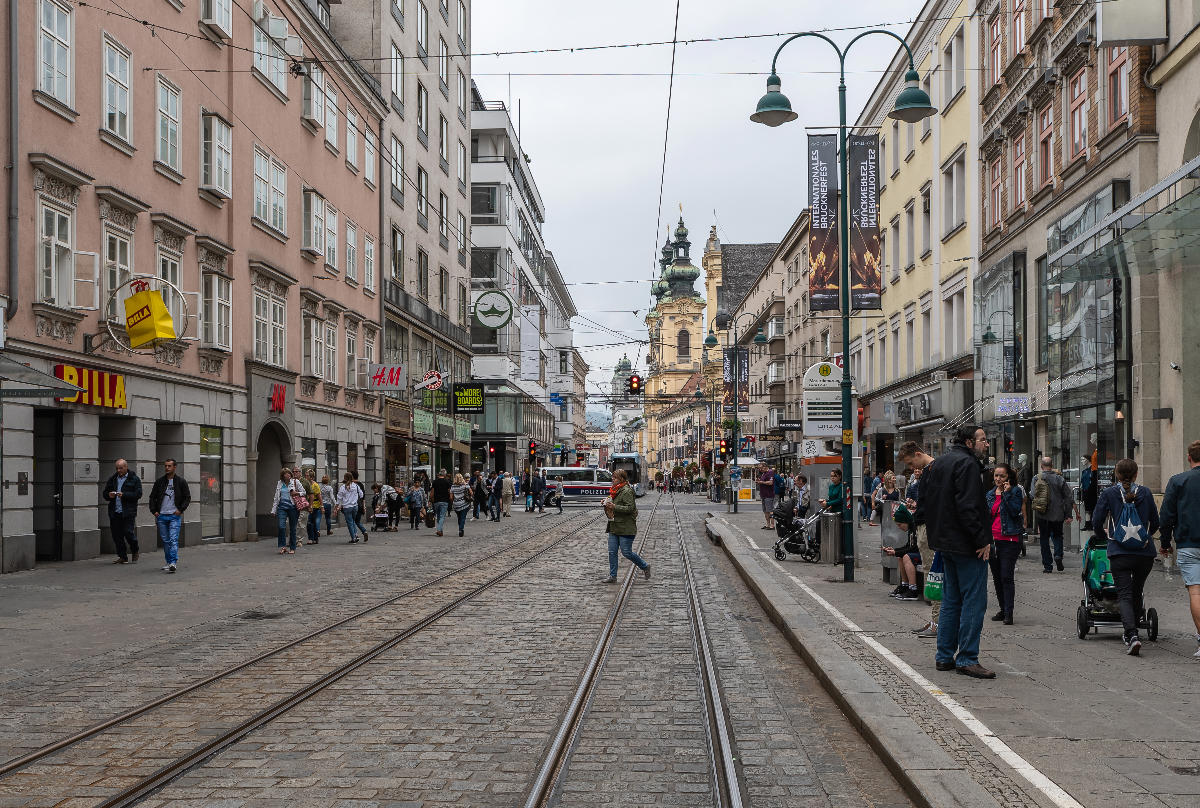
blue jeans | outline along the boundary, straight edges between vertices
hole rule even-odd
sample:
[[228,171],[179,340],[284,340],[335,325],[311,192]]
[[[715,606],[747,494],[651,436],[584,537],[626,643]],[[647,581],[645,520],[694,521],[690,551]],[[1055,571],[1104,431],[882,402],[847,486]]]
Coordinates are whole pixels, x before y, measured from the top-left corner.
[[310,543],[319,543],[320,529],[320,521],[322,512],[319,508],[309,512],[307,520],[307,535]]
[[461,510],[456,512],[458,523],[458,528],[460,533],[464,532],[467,519],[470,512],[469,508],[464,508]]
[[491,496],[488,500],[488,512],[490,519],[499,520],[501,513],[500,497],[496,496]]
[[349,532],[351,541],[356,540],[357,522],[357,506],[344,506],[342,509]]
[[[296,531],[299,514],[297,508],[293,505],[280,502],[277,508],[277,547],[282,548],[287,546],[294,551],[297,543]],[[285,527],[289,530],[289,537],[285,538]]]
[[610,577],[616,578],[618,566],[618,551],[628,559],[640,569],[646,569],[648,565],[632,548],[632,544],[635,537],[631,535],[619,536],[615,534],[608,534],[609,573]]
[[436,529],[439,533],[443,531],[443,527],[448,511],[450,503],[443,501],[433,503],[436,517]]
[[174,564],[178,563],[178,551],[181,520],[181,515],[174,515],[160,514],[156,519],[159,538],[163,545],[166,564]]
[[325,529],[327,534],[331,532],[333,524],[333,504],[324,504],[323,507],[325,523]]
[[[1039,528],[1042,562],[1044,569],[1048,571],[1052,569],[1052,562],[1057,561],[1061,562],[1063,558],[1063,521],[1055,521],[1038,519],[1037,523]],[[1053,544],[1053,558],[1051,554],[1051,544]]]
[[977,557],[943,552],[942,557],[944,566],[943,599],[939,617],[936,662],[953,663],[960,668],[978,664],[979,644],[982,625],[987,606],[987,582],[989,567],[988,562]]

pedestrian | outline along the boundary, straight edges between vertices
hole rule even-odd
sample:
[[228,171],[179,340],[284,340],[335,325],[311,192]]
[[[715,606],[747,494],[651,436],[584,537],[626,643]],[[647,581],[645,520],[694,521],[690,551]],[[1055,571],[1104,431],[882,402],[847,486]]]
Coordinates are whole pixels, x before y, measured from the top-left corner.
[[[1099,494],[1091,517],[1095,536],[1106,536],[1109,565],[1117,590],[1126,654],[1137,656],[1142,648],[1137,624],[1144,613],[1143,591],[1146,580],[1153,567],[1155,552],[1152,536],[1159,530],[1159,515],[1153,496],[1148,488],[1136,484],[1138,465],[1130,458],[1118,460],[1114,470],[1115,483]],[[1163,550],[1169,552],[1169,541],[1163,540]]]
[[452,506],[458,521],[458,532],[460,537],[464,536],[466,522],[472,499],[472,490],[461,473],[456,473],[450,490],[452,501]]
[[182,515],[190,504],[191,500],[189,487],[186,481],[176,473],[177,465],[173,458],[169,458],[164,461],[164,475],[158,478],[153,485],[149,500],[149,507],[155,519],[158,536],[164,548],[165,564],[162,568],[164,572],[173,573],[177,572],[179,539]]
[[[307,505],[303,487],[298,479],[294,477],[291,469],[284,466],[281,470],[275,490],[270,513],[277,517],[277,546],[279,554],[295,554],[297,543],[297,525],[300,511],[301,497]],[[288,534],[285,539],[285,526]]]
[[[913,515],[912,529],[916,540],[918,553],[927,572],[933,565],[934,553],[929,546],[927,526],[922,521],[918,521],[919,512],[918,505],[921,494],[921,487],[915,482],[922,477],[934,458],[921,450],[920,446],[914,441],[908,441],[900,447],[897,453],[897,459],[911,468],[910,481],[906,493],[906,506]],[[937,639],[941,600],[933,600],[930,619],[926,624],[912,631],[920,638],[929,639]]]
[[478,521],[481,508],[486,509],[488,505],[488,489],[486,480],[482,471],[476,471],[472,483],[472,505],[473,519]]
[[128,563],[130,558],[134,564],[139,560],[140,552],[136,529],[136,519],[138,503],[143,494],[142,484],[138,476],[130,471],[126,460],[118,459],[114,464],[115,472],[107,481],[102,495],[107,502],[109,522],[117,556],[113,563],[120,564]]
[[1084,506],[1084,531],[1094,530],[1094,521],[1093,512],[1096,506],[1099,494],[1098,475],[1098,465],[1097,454],[1093,453],[1092,457],[1080,456],[1080,497]]
[[348,543],[353,544],[359,542],[356,532],[359,524],[357,511],[361,500],[358,487],[354,482],[351,472],[346,472],[343,476],[343,481],[337,492],[336,499],[336,511],[344,515],[350,537]]
[[319,543],[320,531],[320,520],[324,510],[322,495],[322,486],[316,482],[316,476],[315,467],[310,466],[305,471],[304,484],[307,490],[310,508],[307,518],[307,530],[308,542],[315,545]]
[[[1172,476],[1167,485],[1160,513],[1164,548],[1169,548],[1172,540],[1175,544],[1180,574],[1188,591],[1191,615],[1195,626],[1197,640],[1200,645],[1200,439],[1188,445],[1187,456],[1190,470]],[[1200,646],[1192,657],[1200,659]]]
[[443,526],[451,504],[451,483],[444,468],[438,471],[437,477],[433,482],[431,499],[436,519],[436,536],[443,536]]
[[366,490],[363,484],[359,480],[359,474],[357,470],[352,470],[350,473],[355,487],[357,488],[359,495],[358,507],[355,513],[357,525],[359,530],[362,534],[364,542],[368,541],[367,529],[364,524],[364,517],[366,510]]
[[984,430],[973,425],[964,425],[957,428],[950,451],[925,468],[922,478],[915,522],[926,525],[930,549],[940,552],[944,567],[943,598],[938,629],[935,665],[939,671],[955,670],[960,674],[983,679],[995,679],[995,673],[979,664],[979,640],[987,604],[987,580],[991,543],[987,505],[982,484],[980,455],[986,456],[987,442]]
[[993,543],[989,561],[1000,611],[991,617],[993,621],[1002,621],[1006,625],[1013,625],[1013,614],[1015,598],[1015,568],[1024,539],[1024,503],[1021,487],[1016,483],[1016,471],[1007,463],[998,463],[993,472],[994,487],[988,491],[986,496]]
[[519,481],[519,491],[524,493],[525,499],[525,512],[532,512],[533,508],[532,476],[531,471],[527,469],[522,475]]
[[864,467],[863,482],[859,506],[859,522],[868,521],[872,514],[872,502],[871,498],[875,477],[873,473],[868,468]]
[[618,569],[618,551],[641,570],[645,578],[649,579],[651,575],[650,565],[633,550],[632,546],[637,530],[636,518],[638,514],[634,492],[623,469],[617,469],[613,474],[613,481],[609,495],[602,503],[609,520],[607,524],[609,565],[609,574],[604,583],[615,583]]
[[555,477],[553,488],[553,498],[552,502],[557,505],[559,515],[563,514],[563,505],[564,489],[562,476],[560,475]]
[[397,531],[400,520],[400,513],[402,504],[400,493],[395,487],[385,482],[381,486],[381,492],[384,498],[386,511],[388,516],[387,523],[387,531],[392,532]]
[[409,510],[410,530],[418,529],[423,518],[427,501],[424,489],[417,480],[413,480],[405,497],[405,503]]
[[806,517],[811,505],[811,489],[806,476],[802,473],[798,473],[795,477],[796,505],[798,517],[802,520]]
[[1080,517],[1069,486],[1062,474],[1054,469],[1049,455],[1043,455],[1039,460],[1040,471],[1032,480],[1031,510],[1036,518],[1039,535],[1043,573],[1052,573],[1055,565],[1060,573],[1063,569],[1063,524],[1071,520],[1073,511],[1076,518]]
[[321,499],[325,522],[326,534],[328,536],[332,534],[333,519],[335,504],[335,492],[328,475],[323,475],[321,481],[320,487]]
[[764,517],[764,524],[760,529],[773,530],[773,523],[772,514],[775,504],[775,493],[774,472],[764,464],[760,466],[757,483]]
[[516,481],[511,473],[505,472],[502,475],[501,500],[502,511],[504,517],[511,517],[511,504],[515,495],[516,487]]
[[544,473],[535,474],[533,478],[533,497],[534,503],[539,513],[544,513],[544,502],[546,491],[546,479]]

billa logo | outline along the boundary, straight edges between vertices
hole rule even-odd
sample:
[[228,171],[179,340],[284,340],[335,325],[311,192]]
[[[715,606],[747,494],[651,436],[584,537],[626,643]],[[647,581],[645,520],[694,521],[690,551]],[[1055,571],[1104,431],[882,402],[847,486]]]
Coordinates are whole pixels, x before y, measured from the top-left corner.
[[127,317],[127,327],[131,329],[147,319],[151,316],[150,308],[147,304],[130,313]]
[[273,384],[269,398],[269,412],[276,413],[283,413],[286,405],[286,386],[282,384]]
[[73,396],[58,398],[59,402],[123,409],[127,407],[124,376],[83,367],[63,364],[54,366],[55,377],[83,389]]

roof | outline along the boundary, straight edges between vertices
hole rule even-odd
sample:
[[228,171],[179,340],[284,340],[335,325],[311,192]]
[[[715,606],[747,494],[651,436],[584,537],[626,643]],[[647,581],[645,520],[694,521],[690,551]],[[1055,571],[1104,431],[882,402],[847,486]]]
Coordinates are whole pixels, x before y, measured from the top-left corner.
[[779,243],[737,244],[723,244],[721,246],[721,286],[717,304],[719,308],[731,313],[741,304],[761,272],[770,263]]

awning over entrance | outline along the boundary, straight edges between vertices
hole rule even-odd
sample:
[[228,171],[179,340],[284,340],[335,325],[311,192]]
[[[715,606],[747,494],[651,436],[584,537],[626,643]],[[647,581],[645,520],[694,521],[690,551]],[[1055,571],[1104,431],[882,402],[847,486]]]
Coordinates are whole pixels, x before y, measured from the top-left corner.
[[0,398],[51,398],[70,397],[84,389],[16,361],[4,353],[0,353],[0,381],[16,383],[16,387],[4,385],[0,389]]

